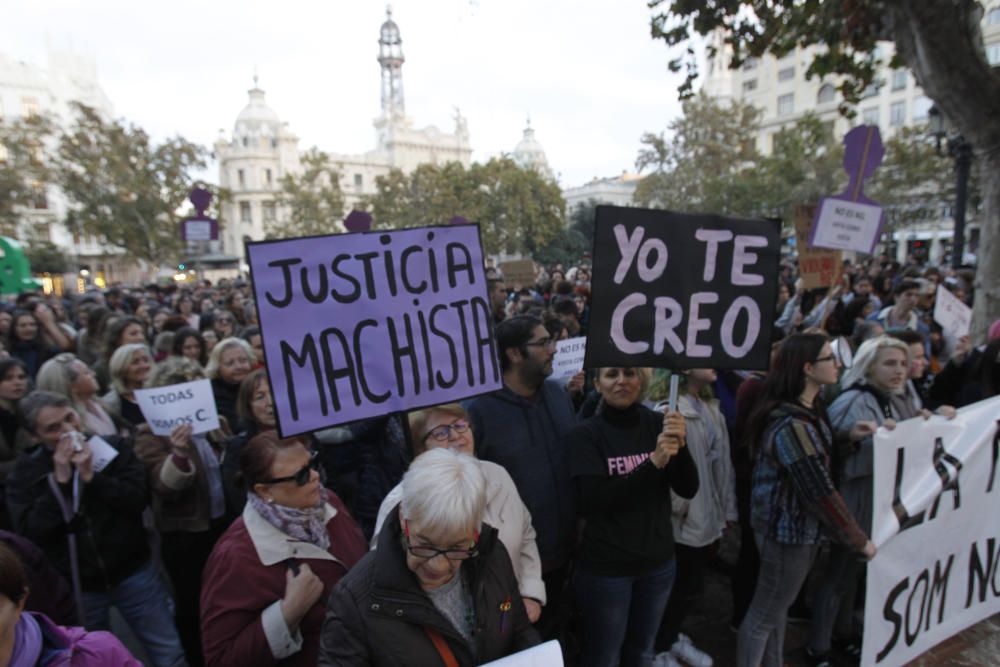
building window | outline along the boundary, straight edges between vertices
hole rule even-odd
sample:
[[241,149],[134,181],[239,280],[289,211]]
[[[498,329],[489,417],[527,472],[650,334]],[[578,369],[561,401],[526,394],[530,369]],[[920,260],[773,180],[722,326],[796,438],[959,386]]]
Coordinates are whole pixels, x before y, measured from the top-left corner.
[[251,206],[249,202],[240,202],[240,216],[241,222],[248,224],[252,222]]
[[892,76],[892,90],[896,91],[905,89],[907,84],[907,71],[904,69],[898,69],[893,71]]
[[39,106],[37,98],[33,97],[22,97],[21,103],[22,109],[22,116],[27,117],[32,117],[38,115],[39,111]]
[[1000,43],[995,43],[986,46],[986,53],[987,61],[991,66],[1000,65]]
[[270,144],[271,148],[277,148],[278,143],[276,138],[271,138],[270,140]]
[[264,178],[266,185],[271,186],[273,182],[273,177],[271,169],[264,169]]
[[862,110],[862,123],[865,125],[879,126],[879,109],[876,107],[875,107]]
[[356,189],[361,189],[363,185],[363,175],[358,173],[354,174],[354,185]]
[[246,184],[245,173],[243,169],[237,169],[237,180],[239,187],[244,188]]
[[250,144],[249,143],[248,137],[244,136],[242,139],[242,144],[245,148],[246,147]]
[[32,197],[32,205],[34,209],[43,210],[48,208],[47,195],[45,185],[37,181],[31,183]]
[[758,83],[756,78],[750,79],[743,82],[742,85],[743,92],[746,93],[750,92],[756,89]]
[[276,219],[276,207],[273,201],[263,202],[262,207],[262,218],[265,223],[272,222]]
[[745,60],[742,66],[742,71],[748,71],[756,69],[758,65],[758,59],[753,57],[752,57]]
[[777,98],[777,115],[788,115],[794,112],[794,93],[787,93],[789,94],[782,95]]
[[817,103],[821,104],[833,102],[836,96],[836,90],[832,84],[826,83],[821,86],[818,92],[817,99]]
[[1000,24],[1000,7],[997,7],[990,10],[987,15],[987,25],[996,25]]
[[795,73],[795,67],[787,67],[779,70],[778,75],[778,82],[788,81],[794,79]]
[[865,99],[878,95],[879,86],[876,82],[872,82],[861,93],[860,98]]
[[913,121],[923,121],[927,120],[930,108],[933,105],[930,99],[922,95],[917,98],[914,102],[913,115]]
[[905,102],[901,101],[892,103],[890,110],[890,126],[895,127],[902,126],[905,122],[906,109]]

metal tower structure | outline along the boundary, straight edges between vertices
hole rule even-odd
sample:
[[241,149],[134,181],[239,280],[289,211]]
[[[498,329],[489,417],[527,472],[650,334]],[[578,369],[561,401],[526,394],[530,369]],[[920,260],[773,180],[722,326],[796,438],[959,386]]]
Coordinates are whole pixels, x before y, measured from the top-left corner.
[[381,67],[381,102],[383,115],[390,118],[405,115],[405,110],[401,69],[405,60],[402,50],[402,43],[398,26],[392,19],[392,11],[391,6],[386,6],[386,21],[382,24],[380,32],[378,61]]

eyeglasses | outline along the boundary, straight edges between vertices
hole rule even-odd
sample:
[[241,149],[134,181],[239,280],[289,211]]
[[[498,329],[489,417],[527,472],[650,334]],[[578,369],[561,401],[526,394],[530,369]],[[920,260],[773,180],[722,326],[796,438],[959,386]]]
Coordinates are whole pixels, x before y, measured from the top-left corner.
[[816,364],[828,361],[833,361],[837,358],[832,354],[827,356],[821,357],[816,359],[813,363]]
[[529,341],[524,344],[527,346],[532,346],[548,348],[549,347],[553,347],[553,348],[557,346],[557,339],[550,337],[537,341]]
[[478,549],[479,531],[475,531],[473,545],[468,549],[439,549],[435,547],[426,545],[412,545],[410,541],[410,534],[408,524],[408,520],[404,520],[404,537],[406,544],[407,551],[412,555],[418,558],[429,560],[435,558],[440,555],[444,555],[446,559],[454,561],[461,561],[476,557],[479,554]]
[[311,452],[309,463],[293,475],[261,481],[260,483],[267,484],[275,484],[293,481],[300,487],[304,486],[310,481],[312,470],[318,470],[317,452]]
[[450,439],[450,434],[452,431],[458,435],[462,435],[469,431],[470,425],[466,420],[460,419],[451,424],[446,424],[438,426],[426,433],[423,439],[425,441],[430,437],[439,442],[444,442]]

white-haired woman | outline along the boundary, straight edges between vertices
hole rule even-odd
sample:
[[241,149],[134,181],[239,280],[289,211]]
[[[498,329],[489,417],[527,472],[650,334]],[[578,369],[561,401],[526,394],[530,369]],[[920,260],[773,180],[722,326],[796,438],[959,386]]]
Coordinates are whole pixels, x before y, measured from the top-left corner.
[[148,346],[140,343],[128,343],[117,348],[111,355],[109,366],[112,389],[102,398],[110,411],[133,426],[138,426],[146,421],[134,397],[134,391],[144,387],[154,365],[153,358]]
[[102,436],[125,435],[120,427],[125,427],[124,421],[116,424],[115,418],[98,397],[99,385],[95,372],[72,353],[63,352],[43,364],[36,378],[36,389],[49,391],[68,397],[80,416],[82,426],[88,432]]
[[[509,473],[501,465],[482,460],[481,466],[487,485],[483,521],[497,529],[499,540],[507,548],[530,622],[537,622],[545,602],[545,589],[541,574],[541,565],[530,513],[524,504]],[[462,454],[474,456],[475,441],[467,413],[458,403],[450,403],[414,411],[407,416],[413,440],[414,455],[419,456],[428,451],[440,448],[447,448]],[[373,540],[373,548],[377,547],[378,536],[386,518],[396,507],[402,498],[402,483],[388,493],[379,508]]]
[[[841,379],[842,392],[829,408],[828,413],[837,441],[841,443],[840,491],[848,508],[863,531],[871,535],[873,504],[873,435],[880,425],[892,430],[897,422],[919,415],[917,409],[906,402],[890,400],[892,396],[902,394],[905,390],[910,368],[909,348],[905,342],[883,335],[865,341],[857,350],[851,368],[846,371]],[[862,564],[847,546],[834,545],[831,550],[827,573],[817,595],[808,651],[812,657],[821,658],[829,653],[839,610],[851,610]],[[844,647],[848,653],[860,655],[860,641],[850,628],[846,613],[841,623]]]
[[205,371],[206,376],[212,380],[212,386],[218,413],[226,418],[232,431],[236,433],[242,432],[247,426],[238,414],[236,408],[240,385],[254,368],[255,356],[249,344],[240,338],[230,337],[222,340],[213,347]]
[[469,666],[495,660],[537,644],[540,639],[528,620],[508,554],[499,542],[496,529],[482,522],[486,502],[487,482],[481,463],[473,457],[438,447],[416,458],[402,481],[402,499],[395,516],[385,522],[378,539],[378,549],[369,553],[338,585],[330,599],[321,637],[319,665],[428,665],[441,664]]

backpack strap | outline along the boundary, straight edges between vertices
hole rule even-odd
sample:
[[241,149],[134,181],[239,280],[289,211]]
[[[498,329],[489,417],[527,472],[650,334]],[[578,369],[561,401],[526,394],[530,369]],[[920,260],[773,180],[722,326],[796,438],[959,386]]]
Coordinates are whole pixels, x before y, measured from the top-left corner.
[[459,663],[445,640],[437,630],[428,626],[424,626],[424,630],[434,645],[441,657],[446,667],[459,667]]

